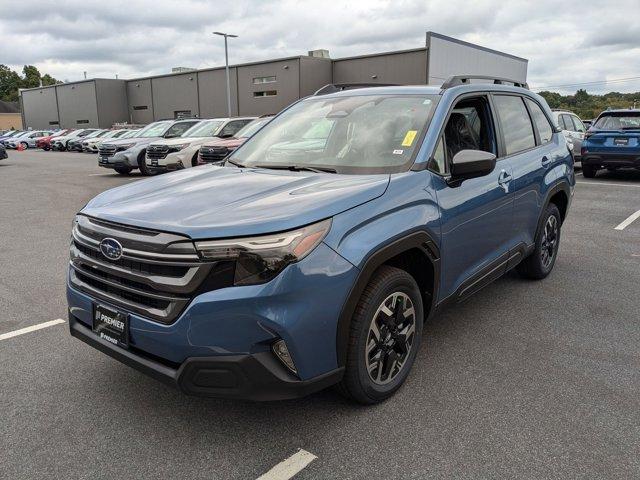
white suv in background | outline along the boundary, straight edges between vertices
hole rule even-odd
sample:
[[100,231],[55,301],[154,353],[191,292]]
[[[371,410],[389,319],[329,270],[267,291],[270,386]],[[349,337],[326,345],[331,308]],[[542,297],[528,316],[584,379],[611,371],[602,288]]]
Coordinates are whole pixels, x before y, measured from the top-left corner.
[[240,118],[219,118],[203,120],[198,123],[185,132],[181,137],[157,141],[147,146],[145,161],[147,168],[154,173],[182,169],[198,165],[198,154],[200,146],[217,138],[228,138],[233,136],[242,128],[257,117],[242,117]]
[[581,149],[584,138],[584,135],[587,129],[579,117],[575,113],[564,110],[558,110],[554,109],[552,112],[555,122],[561,129],[567,141],[568,146],[572,151],[574,162],[580,162]]
[[99,145],[104,141],[111,139],[121,138],[128,130],[126,129],[120,129],[118,130],[111,130],[100,136],[92,137],[82,141],[81,143],[82,151],[84,152],[97,153]]

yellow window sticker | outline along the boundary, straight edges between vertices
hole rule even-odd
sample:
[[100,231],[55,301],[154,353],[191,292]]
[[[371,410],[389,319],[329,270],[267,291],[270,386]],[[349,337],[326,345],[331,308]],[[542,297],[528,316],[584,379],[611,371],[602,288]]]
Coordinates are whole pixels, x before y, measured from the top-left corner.
[[406,134],[402,143],[403,148],[404,147],[409,147],[412,145],[415,138],[417,134],[417,130],[408,130]]

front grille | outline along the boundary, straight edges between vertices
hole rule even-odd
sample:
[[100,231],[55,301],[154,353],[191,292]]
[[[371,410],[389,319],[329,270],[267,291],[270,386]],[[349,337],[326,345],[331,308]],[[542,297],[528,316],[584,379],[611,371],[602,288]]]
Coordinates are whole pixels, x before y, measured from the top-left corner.
[[230,151],[227,147],[211,146],[212,147],[206,146],[200,148],[200,156],[203,161],[209,163],[217,163],[223,161],[229,153]]
[[98,150],[99,154],[99,156],[104,157],[110,157],[116,154],[117,148],[115,145],[111,145],[107,144],[105,145],[100,145]]
[[166,157],[169,152],[169,147],[165,145],[151,145],[147,147],[146,154],[149,159],[162,159],[166,158]]
[[[73,237],[70,248],[70,281],[73,287],[83,291],[98,300],[104,301],[126,310],[165,324],[172,323],[195,296],[203,292],[232,286],[235,267],[233,262],[207,262],[201,261],[191,240],[184,236],[126,226],[79,215],[73,230]],[[116,239],[122,246],[122,257],[116,260],[112,260],[103,255],[100,249],[100,242],[106,238]]]

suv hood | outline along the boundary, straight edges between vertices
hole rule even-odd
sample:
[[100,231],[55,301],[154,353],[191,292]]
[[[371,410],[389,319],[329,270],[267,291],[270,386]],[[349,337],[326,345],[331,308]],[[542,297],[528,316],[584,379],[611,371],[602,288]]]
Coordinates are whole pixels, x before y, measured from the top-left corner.
[[167,146],[176,145],[180,145],[184,144],[197,145],[214,140],[217,137],[178,137],[176,138],[166,139],[162,139],[159,141],[154,141],[153,144],[156,145],[169,145]]
[[389,183],[389,175],[343,175],[261,169],[242,169],[207,165],[156,177],[115,188],[97,196],[84,207],[83,214],[119,223],[158,230],[185,234],[194,239],[234,237],[264,234],[292,229],[330,217],[383,195]]
[[156,142],[164,139],[161,137],[145,137],[137,138],[133,138],[119,139],[105,139],[104,144],[113,145],[127,145],[132,144],[136,146],[147,145],[153,142]]

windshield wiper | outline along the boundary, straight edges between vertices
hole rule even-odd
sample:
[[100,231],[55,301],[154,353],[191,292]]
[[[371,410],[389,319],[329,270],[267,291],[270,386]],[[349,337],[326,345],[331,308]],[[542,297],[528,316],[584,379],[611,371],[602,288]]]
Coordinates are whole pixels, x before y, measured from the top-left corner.
[[318,166],[296,165],[282,165],[274,164],[276,165],[266,164],[257,164],[253,166],[258,168],[273,169],[281,170],[298,171],[309,171],[317,173],[337,173],[336,169],[330,167]]
[[238,167],[242,168],[246,168],[246,166],[240,163],[230,159],[228,159],[224,162],[226,163],[230,163]]

